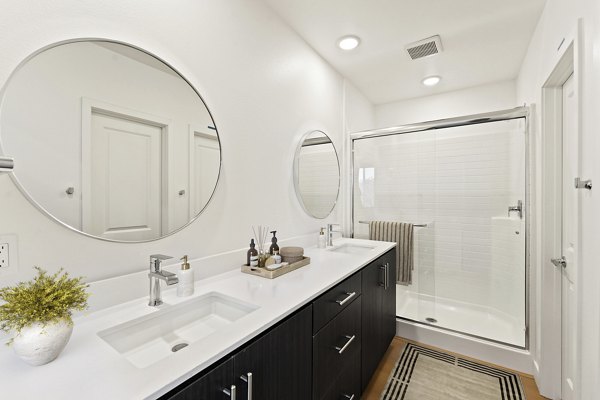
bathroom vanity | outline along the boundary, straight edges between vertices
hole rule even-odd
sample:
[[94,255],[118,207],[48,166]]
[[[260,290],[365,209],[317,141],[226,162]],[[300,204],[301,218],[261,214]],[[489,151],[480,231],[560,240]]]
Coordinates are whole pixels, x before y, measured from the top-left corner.
[[[275,279],[267,279],[242,273],[237,269],[195,282],[195,295],[183,298],[177,297],[174,287],[162,292],[164,305],[149,308],[147,295],[77,317],[72,338],[65,350],[54,362],[40,367],[32,367],[20,361],[7,346],[0,350],[0,368],[3,372],[3,392],[8,397],[58,399],[84,398],[91,399],[229,399],[234,391],[237,399],[247,399],[249,388],[253,399],[337,399],[344,395],[358,399],[395,333],[395,243],[338,238],[331,249],[306,248],[305,254],[311,258],[311,264]],[[146,288],[148,278],[146,271],[98,283],[93,295],[113,297],[125,289],[132,279]]]
[[207,399],[284,399],[288,400],[323,399],[359,399],[395,334],[395,269],[396,251],[394,247],[330,289],[271,329],[235,351],[211,367],[209,371],[203,371],[166,394],[161,398],[176,400]]

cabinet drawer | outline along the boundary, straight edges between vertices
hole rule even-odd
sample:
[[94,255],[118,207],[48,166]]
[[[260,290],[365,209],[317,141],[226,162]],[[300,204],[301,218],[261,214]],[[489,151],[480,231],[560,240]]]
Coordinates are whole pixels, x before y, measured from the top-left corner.
[[[313,399],[322,399],[336,388],[342,377],[345,373],[352,374],[357,374],[358,390],[360,390],[361,328],[361,297],[359,296],[320,331],[313,339]],[[349,372],[348,369],[356,369],[356,372]]]
[[313,335],[317,332],[324,326],[334,317],[351,304],[354,300],[360,296],[361,292],[361,274],[359,272],[343,281],[319,297],[313,304]]
[[[354,365],[349,365],[338,378],[335,385],[319,400],[359,400],[361,397],[360,368],[358,368]],[[360,358],[355,361],[360,363]]]

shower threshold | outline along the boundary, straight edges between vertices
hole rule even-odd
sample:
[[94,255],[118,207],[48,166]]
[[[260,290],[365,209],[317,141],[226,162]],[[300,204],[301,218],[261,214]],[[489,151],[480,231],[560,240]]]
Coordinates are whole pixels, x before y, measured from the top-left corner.
[[[526,349],[526,339],[524,323],[519,321],[519,319],[488,307],[441,298],[406,291],[402,293],[397,293],[397,304],[396,313],[398,318],[448,331],[462,334],[481,339],[522,349]],[[405,288],[396,288],[400,291]]]

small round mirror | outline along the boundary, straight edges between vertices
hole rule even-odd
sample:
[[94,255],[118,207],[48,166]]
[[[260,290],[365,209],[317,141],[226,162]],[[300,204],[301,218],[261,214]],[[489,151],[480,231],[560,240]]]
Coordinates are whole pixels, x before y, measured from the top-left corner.
[[28,58],[13,74],[4,88],[0,112],[0,152],[14,157],[16,166],[11,178],[34,205],[61,224],[84,234],[110,241],[135,242],[154,240],[176,232],[194,220],[210,201],[218,180],[221,164],[221,147],[215,124],[202,98],[186,79],[162,60],[133,46],[106,40],[79,40],[57,44],[42,50]]
[[294,163],[294,177],[296,193],[300,203],[308,214],[316,218],[322,219],[327,217],[332,211],[335,206],[339,192],[340,180],[340,173],[339,162],[336,150],[331,140],[324,132],[316,130],[304,135],[296,152]]

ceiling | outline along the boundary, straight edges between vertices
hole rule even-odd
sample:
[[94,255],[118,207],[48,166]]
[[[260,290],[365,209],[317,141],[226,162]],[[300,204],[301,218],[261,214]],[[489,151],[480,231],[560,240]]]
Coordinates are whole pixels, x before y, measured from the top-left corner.
[[[375,104],[380,104],[455,90],[490,83],[515,79],[546,0],[263,0],[315,50]],[[404,48],[408,44],[435,35],[441,35],[443,53],[412,61]],[[343,51],[336,46],[338,38],[349,34],[361,37],[361,45],[353,51]],[[442,76],[442,82],[433,88],[424,87],[420,81],[429,74]]]

